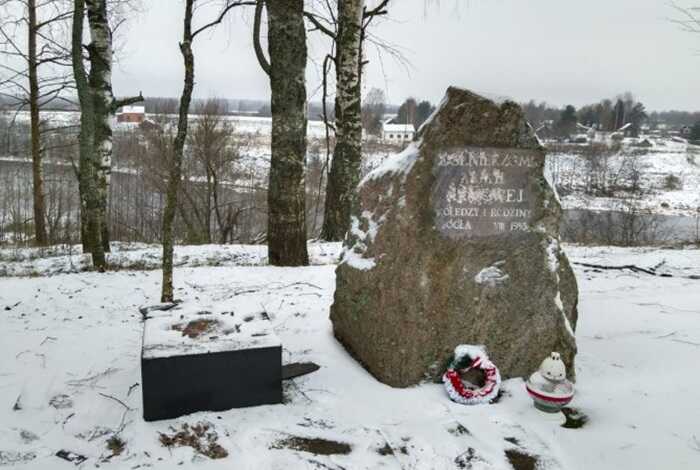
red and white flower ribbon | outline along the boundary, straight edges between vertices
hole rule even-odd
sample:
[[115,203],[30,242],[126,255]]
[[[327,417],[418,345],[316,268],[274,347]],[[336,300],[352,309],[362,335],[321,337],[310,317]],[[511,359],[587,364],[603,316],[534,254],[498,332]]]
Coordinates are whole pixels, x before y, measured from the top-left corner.
[[[490,360],[481,346],[461,345],[456,348],[454,357],[443,376],[443,382],[447,392],[451,399],[458,403],[467,405],[484,404],[488,403],[496,397],[500,389],[501,381],[500,373],[496,367]],[[484,371],[485,381],[484,386],[477,388],[468,388],[462,380],[461,373],[472,369],[476,369]]]

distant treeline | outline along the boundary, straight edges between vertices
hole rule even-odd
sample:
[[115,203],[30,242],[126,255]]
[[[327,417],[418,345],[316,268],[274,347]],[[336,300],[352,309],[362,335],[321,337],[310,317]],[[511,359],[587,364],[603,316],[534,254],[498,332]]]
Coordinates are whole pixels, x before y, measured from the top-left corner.
[[[270,102],[265,100],[243,99],[216,99],[224,104],[223,110],[224,114],[235,115],[245,115],[271,117],[271,111]],[[169,97],[146,97],[144,102],[138,105],[147,107],[145,112],[155,114],[177,114],[178,99]],[[79,111],[76,103],[68,101],[56,101],[43,107],[41,111]],[[308,104],[308,117],[313,120],[321,120],[323,115],[323,107],[321,102],[314,101]],[[0,95],[0,110],[15,110],[20,106],[20,102],[10,97]],[[330,122],[334,120],[334,101],[330,98],[326,105],[326,114]],[[192,114],[196,114],[196,110],[202,107],[209,99],[193,99]],[[387,112],[396,112],[399,106],[391,105],[386,105]]]
[[[620,117],[616,108],[621,106],[623,113],[629,117],[635,106],[638,106],[636,113],[642,112],[644,122],[652,129],[662,123],[671,128],[680,128],[684,126],[692,126],[700,121],[700,111],[680,111],[676,110],[660,111],[647,111],[642,103],[636,99],[629,91],[610,99],[603,99],[598,102],[583,106],[578,109],[570,105],[560,107],[550,105],[545,102],[537,102],[533,100],[521,104],[528,120],[532,125],[538,127],[548,122],[556,123],[560,121],[563,115],[571,114],[572,108],[576,114],[577,123],[604,128],[610,128],[615,127],[616,122]],[[622,121],[629,121],[623,117]]]
[[[371,89],[365,98],[370,106],[376,106],[377,101],[381,102],[381,113],[398,114],[396,121],[402,123],[414,123],[418,126],[435,107],[431,103],[410,98],[404,101],[400,106],[387,103],[382,90]],[[615,120],[611,117],[617,101],[623,101],[629,109],[629,103],[638,103],[628,91],[612,99],[604,99],[597,103],[584,106],[576,110],[578,121],[585,124],[594,124],[605,123],[606,119]],[[647,111],[645,120],[652,128],[659,124],[665,124],[673,129],[685,126],[692,126],[700,121],[700,110],[695,112],[674,110],[666,111]],[[568,106],[554,106],[542,101],[531,100],[521,104],[529,121],[537,127],[548,121],[558,122]],[[271,117],[270,101],[252,99],[219,99],[224,105],[224,113]],[[148,113],[160,114],[165,113],[177,113],[178,99],[168,97],[146,97],[144,104]],[[41,109],[45,111],[77,111],[77,105],[69,101],[58,100]],[[319,120],[323,117],[323,104],[317,101],[308,103],[308,115],[310,119]],[[0,95],[0,109],[16,109],[19,101],[10,97]],[[334,111],[333,100],[329,100],[326,105],[326,115],[330,121],[334,120]],[[208,99],[195,99],[193,109],[201,108],[198,103],[203,105]]]

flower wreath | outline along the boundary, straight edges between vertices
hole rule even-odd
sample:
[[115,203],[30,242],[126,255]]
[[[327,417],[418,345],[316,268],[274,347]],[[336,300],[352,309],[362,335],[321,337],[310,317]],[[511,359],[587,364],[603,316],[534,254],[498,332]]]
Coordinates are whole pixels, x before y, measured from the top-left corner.
[[[497,396],[501,383],[500,373],[496,367],[489,359],[483,347],[468,345],[460,345],[455,348],[454,357],[443,376],[443,382],[450,399],[458,403],[467,405],[484,404],[488,403]],[[473,369],[483,370],[485,377],[485,382],[483,386],[477,387],[462,380],[460,373]]]

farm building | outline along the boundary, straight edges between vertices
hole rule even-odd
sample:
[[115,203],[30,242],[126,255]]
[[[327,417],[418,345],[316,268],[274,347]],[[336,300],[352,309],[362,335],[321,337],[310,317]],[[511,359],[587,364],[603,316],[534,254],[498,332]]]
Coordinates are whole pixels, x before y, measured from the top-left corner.
[[117,114],[117,122],[122,123],[132,123],[139,124],[143,122],[145,118],[145,106],[124,106]]
[[413,124],[394,124],[385,122],[382,126],[382,140],[386,142],[394,142],[398,143],[403,142],[408,142],[412,140],[415,134],[415,129]]

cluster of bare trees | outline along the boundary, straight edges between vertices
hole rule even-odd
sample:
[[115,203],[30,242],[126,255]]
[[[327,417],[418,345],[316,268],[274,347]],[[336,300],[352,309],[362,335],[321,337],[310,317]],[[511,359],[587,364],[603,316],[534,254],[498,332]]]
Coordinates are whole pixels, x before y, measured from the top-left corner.
[[[187,119],[194,81],[194,58],[191,47],[192,40],[200,32],[221,22],[225,14],[234,7],[255,4],[253,34],[255,51],[262,70],[269,76],[271,95],[272,132],[268,193],[268,220],[267,237],[269,262],[274,265],[293,266],[308,264],[306,214],[307,100],[305,78],[307,54],[305,17],[316,28],[333,39],[333,49],[324,62],[324,98],[326,89],[325,75],[331,61],[335,64],[336,78],[335,136],[336,142],[326,193],[323,237],[335,241],[343,236],[350,223],[350,211],[353,201],[352,192],[359,179],[361,155],[361,101],[362,45],[366,28],[375,16],[386,14],[387,0],[369,11],[362,0],[338,1],[335,7],[325,1],[328,17],[308,10],[303,0],[285,0],[227,1],[218,18],[193,32],[192,21],[195,0],[186,0],[183,39],[180,45],[185,66],[185,82],[180,102],[178,133],[175,141],[163,223],[163,301],[172,300],[172,225],[181,177],[182,156],[187,130]],[[263,12],[267,12],[267,54],[262,45],[261,36]]]
[[[181,191],[177,206],[174,232],[178,242],[191,244],[206,243],[258,243],[264,240],[267,220],[266,197],[267,193],[266,150],[269,140],[267,133],[237,129],[232,118],[220,114],[226,103],[216,98],[193,104],[196,116],[190,126],[183,161]],[[171,103],[141,126],[120,126],[115,130],[107,225],[110,236],[115,240],[154,243],[162,240],[162,217],[173,141],[175,137],[177,103]],[[15,156],[29,153],[29,123],[19,119],[12,125],[0,114],[0,138],[3,144],[0,153],[0,242],[28,243],[33,241],[31,164]],[[52,134],[44,154],[48,243],[74,243],[80,240],[80,207],[76,176],[72,163],[78,160],[78,147],[70,144],[76,139],[75,131],[66,125],[64,130]],[[309,150],[307,206],[310,236],[317,232],[313,228],[314,214],[319,200],[313,188],[317,187],[321,141],[312,141]],[[65,112],[65,118],[75,114]]]
[[[258,125],[251,126],[248,120],[222,114],[227,102],[219,99],[193,101],[182,169],[181,190],[177,206],[174,232],[176,243],[265,243],[267,228],[267,201],[270,134]],[[111,239],[119,241],[154,243],[162,240],[162,216],[173,141],[176,131],[178,102],[165,99],[143,125],[119,125],[114,131],[114,146],[107,222]],[[32,212],[32,181],[31,162],[17,156],[29,154],[29,132],[28,113],[23,114],[13,123],[0,112],[0,243],[32,243],[34,231]],[[43,164],[46,184],[47,231],[50,244],[80,242],[80,209],[76,175],[71,162],[78,162],[78,147],[72,144],[77,138],[71,123],[47,138]],[[326,177],[326,146],[323,138],[311,135],[308,141],[306,169],[306,202],[307,238],[319,238],[322,225]],[[367,140],[363,144],[363,155],[377,156],[363,161],[362,173],[369,171],[386,156],[400,149],[396,146]],[[77,124],[76,113],[50,112],[45,118]]]
[[[198,110],[203,117],[191,131],[188,122],[195,83],[195,60],[192,45],[197,35],[220,24],[235,7],[254,8],[253,38],[256,55],[270,80],[272,125],[266,221],[270,263],[291,266],[308,264],[307,241],[307,217],[315,231],[319,212],[323,212],[322,237],[328,240],[341,240],[350,223],[354,189],[360,177],[362,129],[361,78],[365,61],[362,47],[368,38],[367,29],[375,18],[386,14],[389,0],[377,1],[369,9],[363,0],[329,1],[305,0],[221,0],[219,14],[213,18],[196,18],[203,0],[184,0],[183,34],[179,44],[185,69],[183,91],[179,100],[177,125],[144,129],[141,144],[159,153],[148,173],[157,198],[148,204],[162,212],[163,265],[164,269],[163,300],[172,299],[172,256],[176,223],[185,226],[186,239],[200,242],[231,241],[241,218],[259,209],[256,200],[249,205],[226,196],[237,179],[229,173],[239,155],[231,140],[232,130],[220,117],[215,100],[205,105],[215,108]],[[110,205],[123,209],[124,204],[112,204],[113,129],[114,115],[119,107],[144,100],[141,95],[117,100],[111,82],[114,53],[114,33],[130,0],[0,0],[0,8],[5,14],[0,25],[0,52],[11,58],[2,65],[0,93],[15,100],[16,108],[30,110],[34,243],[44,245],[50,242],[43,175],[46,134],[53,130],[42,126],[41,111],[54,100],[74,100],[80,112],[78,129],[73,129],[73,150],[68,160],[78,182],[80,233],[84,251],[91,253],[95,268],[105,270],[110,238]],[[326,158],[307,162],[307,98],[305,71],[307,64],[307,30],[322,32],[333,44],[324,62],[324,95],[323,112],[327,128]],[[335,69],[335,122],[328,120],[325,99],[329,96],[327,75]],[[316,198],[306,187],[309,174],[318,176]],[[267,29],[265,51],[263,29]]]
[[[0,186],[0,202],[2,209],[2,231],[11,231],[11,237],[19,242],[35,241],[36,232],[35,219],[36,174],[34,160],[28,169],[24,160],[16,157],[31,154],[31,122],[3,119],[0,123],[0,133],[3,142],[1,155],[9,156],[9,161],[2,162],[0,170],[3,182]],[[42,119],[39,126],[43,130],[41,141],[41,175],[45,233],[47,243],[67,239],[79,224],[79,220],[73,220],[72,208],[76,199],[71,189],[75,184],[75,174],[71,165],[74,138],[71,134],[74,130],[71,122],[50,124]]]
[[[83,241],[84,248],[92,253],[94,265],[100,269],[105,269],[104,251],[109,251],[109,236],[106,226],[111,160],[111,122],[117,108],[125,104],[139,99],[116,100],[112,94],[111,75],[113,56],[113,29],[110,25],[109,14],[119,10],[127,0],[112,0],[108,9],[108,0],[3,0],[0,4],[4,19],[0,25],[0,52],[3,56],[0,93],[19,109],[30,109],[30,135],[33,176],[33,222],[36,244],[45,245],[49,242],[43,170],[43,157],[46,152],[46,136],[56,130],[42,124],[40,111],[56,100],[69,100],[77,93],[81,114],[79,139],[80,159],[75,169],[79,180]],[[90,43],[84,45],[83,28],[86,16],[90,32]]]
[[30,110],[30,135],[33,178],[33,222],[35,233],[35,240],[38,245],[46,245],[48,241],[44,179],[42,162],[44,138],[52,130],[40,122],[40,109],[57,100],[65,99],[71,84],[66,68],[70,63],[70,52],[66,40],[66,22],[70,14],[70,2],[63,0],[1,0],[0,5],[0,69],[0,96],[9,100],[16,108]]
[[662,216],[657,214],[645,204],[655,188],[651,181],[645,180],[641,157],[645,150],[624,150],[618,145],[591,144],[587,146],[577,146],[557,145],[551,146],[547,164],[547,170],[560,196],[573,195],[608,198],[610,206],[606,211],[584,210],[570,210],[565,213],[562,234],[565,240],[583,243],[598,243],[627,246],[661,242],[671,235],[665,229]]

